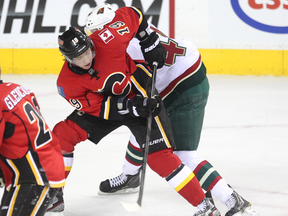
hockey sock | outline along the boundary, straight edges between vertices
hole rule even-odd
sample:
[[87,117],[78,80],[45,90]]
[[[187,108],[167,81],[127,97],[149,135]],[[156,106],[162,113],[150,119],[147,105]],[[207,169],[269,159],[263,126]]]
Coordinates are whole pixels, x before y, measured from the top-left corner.
[[165,177],[167,182],[183,197],[190,203],[194,206],[196,206],[201,203],[205,195],[201,188],[199,183],[193,172],[189,168],[189,167],[182,164],[180,160],[176,155],[172,153],[172,149],[163,149],[165,150],[158,151],[148,155],[148,164],[152,170],[159,174],[161,177]]
[[124,164],[122,168],[123,172],[123,174],[128,175],[134,175],[138,173],[142,165],[143,155],[143,154],[134,136],[132,135],[131,134],[129,142],[127,146],[125,160]]
[[63,158],[65,167],[65,177],[67,180],[68,175],[69,175],[72,168],[73,162],[74,160],[73,153],[69,153],[71,154],[63,154]]
[[203,159],[204,158],[199,157],[196,151],[174,151],[174,154],[178,155],[182,162],[190,168],[195,174],[202,188],[207,191],[211,189],[212,196],[219,199],[223,204],[229,198],[233,191],[227,184],[226,182],[219,174],[210,163]]
[[217,198],[224,204],[225,204],[233,192],[233,189],[229,187],[225,180],[224,179],[220,179],[215,185],[211,191],[213,197]]
[[[193,171],[195,174],[202,188],[207,191],[212,190],[213,188],[222,177],[219,174],[215,169],[208,161],[205,160],[198,164],[198,166]],[[212,194],[213,196],[213,193]]]
[[197,152],[195,151],[175,151],[174,154],[175,154],[180,158],[182,162],[190,168],[194,173],[199,181],[202,188],[207,191],[212,189],[222,177],[219,174],[209,162],[198,156]]

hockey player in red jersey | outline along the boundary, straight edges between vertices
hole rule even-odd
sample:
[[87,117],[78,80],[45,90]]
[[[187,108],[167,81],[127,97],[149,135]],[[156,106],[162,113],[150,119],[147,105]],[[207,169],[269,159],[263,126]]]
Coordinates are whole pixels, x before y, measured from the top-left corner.
[[110,13],[109,22],[99,27],[95,32],[91,32],[90,38],[78,30],[72,27],[59,36],[59,49],[67,60],[64,64],[57,80],[58,91],[76,110],[63,121],[58,123],[53,130],[60,140],[61,148],[64,154],[64,158],[67,172],[71,169],[75,144],[88,139],[97,144],[102,138],[115,129],[123,125],[129,128],[139,143],[145,144],[146,120],[150,109],[153,113],[153,117],[150,144],[148,158],[148,166],[166,180],[175,190],[191,204],[198,207],[202,213],[196,215],[221,215],[215,207],[212,199],[205,196],[194,173],[172,152],[175,146],[168,118],[161,100],[158,95],[148,99],[146,90],[151,76],[150,69],[143,65],[137,67],[131,58],[125,51],[131,39],[135,36],[140,40],[141,48],[148,65],[152,67],[154,61],[158,62],[159,67],[163,66],[166,56],[166,50],[161,44],[157,35],[149,31],[148,24],[141,11],[133,7],[119,8],[116,12],[108,5],[102,5],[91,11],[100,14]]
[[1,203],[0,215],[27,215],[43,216],[52,200],[59,189],[65,185],[64,165],[63,158],[58,141],[54,134],[51,132],[40,113],[40,108],[33,92],[23,86],[10,82],[4,83],[0,79],[0,165],[3,171],[6,188]]

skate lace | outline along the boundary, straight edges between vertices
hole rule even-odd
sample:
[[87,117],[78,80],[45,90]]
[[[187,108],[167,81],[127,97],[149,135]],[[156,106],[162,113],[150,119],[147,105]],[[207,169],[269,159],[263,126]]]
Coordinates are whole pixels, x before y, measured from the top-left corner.
[[118,176],[111,179],[109,179],[109,180],[111,187],[115,187],[121,185],[125,183],[127,179],[127,176],[122,173],[122,174]]

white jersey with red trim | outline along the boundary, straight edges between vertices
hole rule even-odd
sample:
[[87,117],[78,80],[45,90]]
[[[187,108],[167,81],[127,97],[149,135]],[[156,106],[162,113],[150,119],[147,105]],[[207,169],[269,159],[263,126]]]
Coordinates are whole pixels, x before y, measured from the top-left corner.
[[[196,46],[190,41],[186,39],[181,39],[181,40],[164,37],[159,35],[161,42],[167,50],[167,57],[165,63],[163,67],[157,70],[157,78],[156,87],[158,91],[162,97],[170,93],[170,91],[162,95],[169,85],[169,89],[173,88],[184,79],[189,77],[194,74],[201,65],[201,57],[199,52]],[[140,48],[139,42],[135,37],[130,43],[127,49],[128,53],[134,61],[143,61],[144,59],[143,55]],[[187,73],[187,70],[191,68],[191,67],[196,68],[191,72]]]

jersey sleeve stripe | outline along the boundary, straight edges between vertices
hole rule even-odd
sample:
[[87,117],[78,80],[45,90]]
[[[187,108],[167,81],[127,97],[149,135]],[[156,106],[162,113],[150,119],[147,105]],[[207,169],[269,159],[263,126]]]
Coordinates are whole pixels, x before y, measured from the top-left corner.
[[111,96],[109,96],[106,101],[105,103],[104,118],[104,119],[108,120],[109,116],[110,110]]
[[142,96],[144,97],[148,97],[146,92],[142,87],[137,81],[134,77],[135,76],[131,76],[131,78],[132,82],[139,92],[141,92]]
[[147,68],[146,68],[141,64],[137,64],[136,66],[140,68],[150,77],[152,77],[152,75]]
[[134,6],[130,7],[136,12],[139,17],[139,27],[140,25],[141,24],[143,19],[143,15],[141,11],[135,7]]

